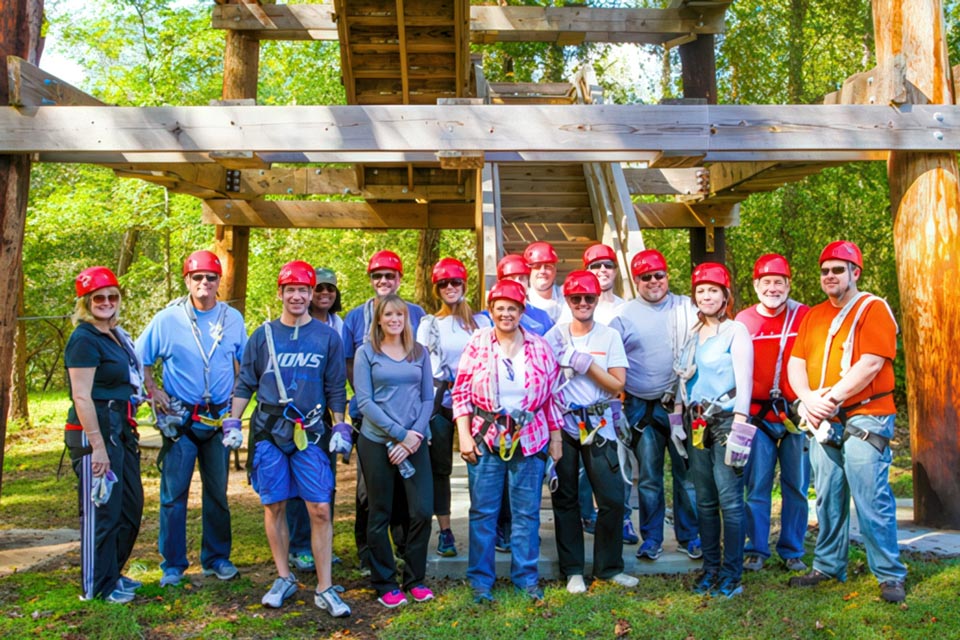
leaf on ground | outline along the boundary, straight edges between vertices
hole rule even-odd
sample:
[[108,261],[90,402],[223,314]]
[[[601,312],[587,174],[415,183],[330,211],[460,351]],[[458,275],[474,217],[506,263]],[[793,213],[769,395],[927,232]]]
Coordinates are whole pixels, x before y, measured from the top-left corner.
[[848,601],[859,596],[858,592],[855,591],[844,595],[843,598],[844,601]]
[[615,632],[615,637],[620,638],[625,636],[630,633],[631,629],[631,624],[625,619],[621,618],[616,621],[614,632]]

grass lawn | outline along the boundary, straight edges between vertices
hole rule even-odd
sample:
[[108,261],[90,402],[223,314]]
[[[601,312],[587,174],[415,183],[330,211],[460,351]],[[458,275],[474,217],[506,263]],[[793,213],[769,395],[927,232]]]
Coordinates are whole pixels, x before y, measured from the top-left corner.
[[[142,460],[146,503],[142,529],[128,574],[146,583],[135,603],[124,606],[79,602],[79,559],[76,553],[52,560],[39,567],[0,578],[0,640],[27,638],[399,638],[619,638],[864,638],[960,638],[957,601],[960,594],[960,561],[909,556],[908,602],[898,607],[879,602],[877,584],[867,569],[862,549],[852,549],[849,582],[811,590],[790,590],[785,585],[788,574],[771,561],[763,572],[745,576],[745,595],[726,602],[696,597],[688,591],[693,576],[643,577],[635,590],[595,583],[586,595],[570,596],[559,581],[546,584],[546,602],[536,606],[504,584],[495,589],[496,604],[476,606],[462,580],[431,583],[438,595],[435,601],[388,612],[373,601],[373,592],[358,572],[352,533],[354,465],[340,467],[334,548],[345,562],[334,570],[334,580],[346,588],[345,600],[355,609],[352,618],[334,621],[312,604],[310,576],[300,576],[305,588],[281,610],[263,609],[259,600],[275,576],[262,525],[262,507],[240,471],[231,476],[233,559],[241,571],[241,578],[225,583],[199,576],[198,561],[200,527],[199,486],[193,490],[188,525],[191,567],[183,587],[160,590],[159,555],[156,551],[159,481],[151,450]],[[0,517],[0,528],[76,528],[75,476],[67,465],[57,480],[66,402],[64,394],[49,394],[31,401],[33,427],[11,425],[7,436]],[[898,494],[910,494],[909,456],[898,454],[893,477]]]

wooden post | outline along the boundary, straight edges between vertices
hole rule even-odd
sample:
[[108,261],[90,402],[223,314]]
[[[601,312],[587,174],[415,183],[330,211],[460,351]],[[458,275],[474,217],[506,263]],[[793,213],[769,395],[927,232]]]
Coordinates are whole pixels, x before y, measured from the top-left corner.
[[[0,159],[0,273],[5,274],[0,280],[0,299],[6,302],[0,306],[0,371],[5,372],[2,379],[5,389],[9,389],[12,382],[18,307],[24,231],[31,163],[29,157],[22,155],[15,156],[3,155]],[[43,47],[40,33],[43,11],[43,0],[0,0],[0,105],[8,104],[9,92],[6,56],[15,55],[37,64]],[[5,391],[0,394],[0,492],[2,487],[3,452],[5,441],[10,394]]]
[[[699,35],[696,39],[679,47],[684,98],[694,98],[705,99],[708,104],[717,104],[716,63],[713,35]],[[700,227],[689,229],[691,262],[695,265],[710,261],[726,263],[725,229],[721,227]]]
[[[244,314],[247,285],[249,236],[249,228],[217,225],[215,232],[216,241],[214,250],[220,257],[224,271],[220,289],[221,299],[228,301],[235,308]],[[259,41],[245,36],[242,32],[227,30],[224,50],[223,99],[256,99],[259,63]],[[234,0],[232,4],[241,4],[240,0]]]
[[[960,334],[960,306],[955,303],[955,287],[960,278],[960,246],[956,218],[960,205],[956,154],[891,152],[887,162],[902,314],[902,333],[907,369],[907,399],[913,461],[914,521],[925,526],[960,528],[960,446],[958,442],[958,404],[960,400],[960,372],[953,357]],[[946,29],[940,0],[873,0],[873,13],[878,65],[895,89],[883,99],[916,104],[952,104],[954,100],[945,34]],[[897,67],[902,70],[900,78],[894,78]]]

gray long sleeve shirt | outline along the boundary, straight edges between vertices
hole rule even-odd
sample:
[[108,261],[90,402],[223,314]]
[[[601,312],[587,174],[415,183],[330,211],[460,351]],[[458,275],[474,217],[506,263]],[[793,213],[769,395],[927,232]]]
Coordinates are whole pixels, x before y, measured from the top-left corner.
[[409,430],[418,431],[427,441],[431,437],[429,425],[434,399],[433,373],[427,349],[420,348],[419,359],[397,361],[382,353],[376,353],[370,344],[366,343],[358,349],[354,362],[354,384],[359,408],[363,416],[361,433],[372,441],[381,443],[402,441]]

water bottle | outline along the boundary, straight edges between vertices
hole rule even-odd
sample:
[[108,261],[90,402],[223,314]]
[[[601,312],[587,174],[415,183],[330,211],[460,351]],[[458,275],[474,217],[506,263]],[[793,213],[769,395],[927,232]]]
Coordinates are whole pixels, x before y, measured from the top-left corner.
[[[409,459],[405,459],[398,465],[397,465],[400,475],[405,479],[412,477],[416,471]],[[394,447],[394,443],[387,441],[386,446],[388,453]]]

